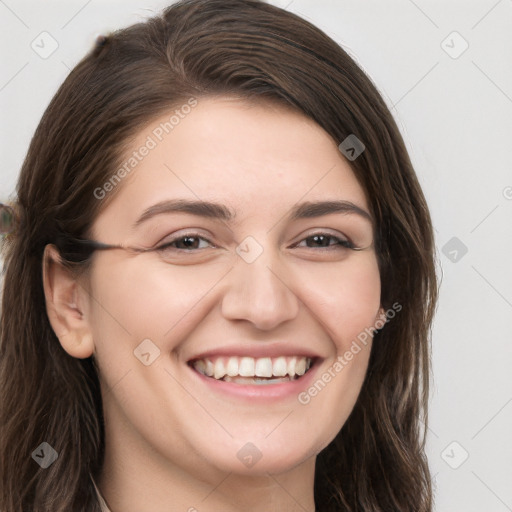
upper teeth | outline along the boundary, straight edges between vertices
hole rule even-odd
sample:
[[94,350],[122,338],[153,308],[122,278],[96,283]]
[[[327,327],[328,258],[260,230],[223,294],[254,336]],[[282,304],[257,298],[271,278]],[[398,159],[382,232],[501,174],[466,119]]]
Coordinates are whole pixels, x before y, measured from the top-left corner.
[[213,360],[208,358],[194,361],[193,366],[198,372],[216,379],[222,379],[227,375],[231,377],[239,376],[244,377],[283,377],[287,375],[292,379],[296,376],[302,376],[310,366],[312,361],[311,358],[298,356],[288,357],[282,356],[275,358],[265,357],[261,358],[243,357],[232,356],[230,357],[219,357]]

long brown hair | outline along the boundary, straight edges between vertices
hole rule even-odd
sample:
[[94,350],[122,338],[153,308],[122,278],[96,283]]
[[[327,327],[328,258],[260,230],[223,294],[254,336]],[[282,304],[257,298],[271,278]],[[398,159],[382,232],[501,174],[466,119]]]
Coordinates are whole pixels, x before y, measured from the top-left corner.
[[[4,278],[0,331],[0,455],[1,465],[0,510],[4,512],[100,511],[89,474],[97,475],[103,463],[104,441],[102,406],[97,370],[93,358],[76,359],[65,353],[48,320],[42,281],[42,255],[46,244],[56,244],[64,259],[73,260],[63,240],[68,236],[85,238],[101,209],[115,196],[115,190],[100,202],[93,193],[115,173],[129,141],[144,125],[193,96],[233,95],[252,100],[280,101],[313,119],[339,144],[352,134],[364,143],[365,151],[350,164],[367,197],[375,222],[375,241],[382,285],[381,303],[385,310],[398,302],[403,308],[375,337],[366,378],[353,412],[335,439],[317,457],[314,492],[317,511],[430,512],[432,508],[431,479],[424,451],[429,385],[429,337],[437,296],[433,234],[428,209],[399,130],[375,86],[344,50],[324,33],[300,17],[259,0],[184,0],[170,6],[160,15],[99,39],[87,56],[73,69],[50,103],[33,137],[18,182],[13,206],[18,214],[17,230],[3,242]],[[49,443],[59,455],[56,461],[44,470],[30,456],[43,441]],[[71,268],[81,273],[89,267],[90,257]]]

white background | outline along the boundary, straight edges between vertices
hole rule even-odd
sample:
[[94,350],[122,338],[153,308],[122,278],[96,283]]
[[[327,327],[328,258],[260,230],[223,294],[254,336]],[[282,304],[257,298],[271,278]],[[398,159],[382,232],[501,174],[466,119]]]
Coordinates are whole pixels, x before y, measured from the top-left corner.
[[[434,220],[442,285],[440,302],[433,332],[433,364],[434,384],[430,411],[428,453],[436,488],[436,511],[441,512],[512,512],[512,142],[512,0],[453,1],[401,0],[271,0],[276,4],[309,19],[342,45],[374,81],[397,119],[428,201]],[[47,104],[74,65],[89,50],[96,36],[141,20],[166,6],[168,2],[144,0],[94,0],[30,1],[0,0],[0,142],[1,146],[0,201],[12,198],[19,169],[34,131]],[[59,43],[55,52],[44,60],[31,47],[45,30]],[[458,56],[467,41],[468,49]]]

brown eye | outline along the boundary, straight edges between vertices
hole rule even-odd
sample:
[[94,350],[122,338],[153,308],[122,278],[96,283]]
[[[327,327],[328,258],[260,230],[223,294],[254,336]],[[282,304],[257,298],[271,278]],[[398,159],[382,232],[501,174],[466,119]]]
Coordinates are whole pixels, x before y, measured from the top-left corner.
[[[192,251],[203,249],[209,246],[214,247],[214,245],[205,238],[194,233],[177,237],[158,247],[157,250],[161,252],[172,251],[173,249],[177,250]],[[207,246],[200,247],[201,241],[206,242]]]
[[[348,240],[340,238],[328,233],[317,233],[304,238],[302,242],[306,241],[306,247],[313,248],[322,248],[354,249],[356,248],[354,244]],[[330,242],[334,240],[334,244]],[[301,246],[298,243],[297,246]]]

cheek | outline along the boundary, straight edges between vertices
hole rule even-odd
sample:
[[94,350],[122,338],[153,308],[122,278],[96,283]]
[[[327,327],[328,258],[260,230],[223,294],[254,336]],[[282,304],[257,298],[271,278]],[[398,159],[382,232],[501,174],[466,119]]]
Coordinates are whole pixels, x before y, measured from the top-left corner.
[[380,305],[380,277],[376,257],[372,254],[359,254],[349,261],[339,262],[329,268],[318,269],[308,275],[303,287],[309,290],[304,302],[330,338],[331,344],[331,354],[320,366],[316,378],[307,389],[299,395],[298,400],[313,422],[318,420],[323,435],[318,440],[317,451],[324,448],[337,434],[349,416],[356,402],[362,386],[368,365],[372,342],[369,328],[375,325]]
[[338,351],[344,351],[359,334],[375,323],[380,306],[381,283],[377,261],[374,253],[356,254],[349,260],[326,265],[320,265],[308,272],[303,272],[303,287],[306,291],[303,301],[329,334]]
[[117,345],[117,349],[128,349],[131,353],[143,339],[149,338],[163,350],[173,349],[172,345],[197,319],[196,311],[201,310],[201,302],[222,276],[226,269],[213,266],[192,265],[176,267],[157,261],[138,261],[134,258],[117,263],[102,264],[92,281],[92,308],[91,325],[97,330],[95,339],[107,341],[109,346]]
[[[224,273],[199,266],[173,267],[157,261],[142,262],[134,260],[102,265],[100,272],[93,274],[90,318],[95,344],[95,354],[106,389],[116,389],[113,394],[107,394],[110,401],[114,398],[129,415],[134,424],[141,421],[139,427],[144,429],[145,420],[139,418],[138,404],[147,402],[147,393],[160,388],[163,379],[165,389],[173,387],[167,374],[158,370],[168,368],[172,373],[171,355],[180,342],[192,332],[205,314],[204,305],[208,293]],[[152,361],[149,366],[145,366],[139,356],[149,351]],[[160,410],[162,405],[159,401],[145,409],[145,414]],[[175,386],[175,392],[179,393],[179,386]]]
[[[92,280],[93,310],[92,326],[101,331],[96,333],[96,340],[108,339],[110,348],[117,344],[116,349],[129,348],[131,354],[142,340],[149,338],[163,350],[168,351],[199,321],[198,315],[205,315],[209,296],[226,271],[226,265],[222,263],[206,265],[173,266],[157,261],[140,262],[134,258],[117,263],[114,259],[108,264],[103,264]],[[327,263],[304,262],[294,269],[295,292],[325,330],[339,350],[343,350],[362,331],[373,324],[380,305],[380,279],[376,257],[373,253],[358,253],[343,261]]]

